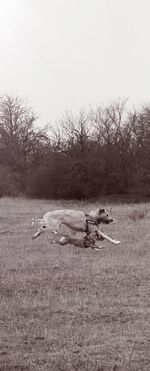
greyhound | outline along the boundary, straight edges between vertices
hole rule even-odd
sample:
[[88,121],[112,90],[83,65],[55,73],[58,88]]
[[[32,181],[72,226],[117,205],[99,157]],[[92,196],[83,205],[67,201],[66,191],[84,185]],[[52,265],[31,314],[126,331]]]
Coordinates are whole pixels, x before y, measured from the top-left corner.
[[[56,210],[48,212],[44,215],[42,219],[32,220],[32,225],[36,223],[40,223],[40,227],[34,235],[32,239],[36,238],[46,231],[48,231],[56,235],[61,236],[59,243],[62,245],[71,244],[75,246],[83,247],[85,248],[90,247],[99,250],[105,246],[100,247],[95,245],[96,240],[103,240],[105,239],[112,243],[116,245],[120,244],[120,242],[112,239],[99,230],[100,223],[107,224],[113,222],[113,219],[105,209],[91,210],[88,214],[82,211],[74,210],[67,210]],[[73,235],[65,235],[61,233],[61,228],[63,225],[67,227],[72,230]],[[75,236],[76,232],[81,232],[85,233],[84,237],[79,238]]]

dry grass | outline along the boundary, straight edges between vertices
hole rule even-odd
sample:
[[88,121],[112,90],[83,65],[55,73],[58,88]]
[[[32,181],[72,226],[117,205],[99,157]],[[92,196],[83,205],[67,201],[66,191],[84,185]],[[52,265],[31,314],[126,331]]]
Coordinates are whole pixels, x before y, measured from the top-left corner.
[[136,221],[140,221],[140,219],[144,219],[146,217],[148,210],[145,206],[143,207],[137,206],[139,207],[133,208],[134,209],[129,212],[129,218],[133,221],[138,222]]
[[48,209],[64,207],[89,209],[99,204],[75,203],[9,199],[0,199],[0,209],[1,231],[9,230],[13,233],[1,234],[0,257],[0,355],[0,371],[106,371],[119,370],[123,371],[150,370],[150,290],[149,286],[150,274],[150,255],[149,242],[150,238],[149,225],[149,213],[150,205],[139,205],[141,211],[138,215],[138,206],[124,204],[115,206],[108,204],[107,208],[115,218],[115,223],[109,226],[103,227],[103,231],[122,241],[120,246],[114,246],[105,242],[106,248],[99,253],[90,249],[86,250],[69,246],[62,247],[50,244],[48,233],[34,241],[30,240],[35,230],[30,227],[32,217],[41,217]]

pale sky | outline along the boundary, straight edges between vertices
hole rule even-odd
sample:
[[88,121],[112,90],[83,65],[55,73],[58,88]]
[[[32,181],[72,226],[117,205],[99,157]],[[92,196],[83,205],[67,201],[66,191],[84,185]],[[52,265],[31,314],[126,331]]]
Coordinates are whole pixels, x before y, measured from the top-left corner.
[[150,0],[0,0],[0,95],[9,94],[18,95],[26,99],[30,105],[40,117],[40,124],[43,125],[61,118],[65,111],[77,112],[84,107],[95,106],[101,103],[106,103],[121,97],[128,97],[131,104],[137,105],[144,102],[150,102]]

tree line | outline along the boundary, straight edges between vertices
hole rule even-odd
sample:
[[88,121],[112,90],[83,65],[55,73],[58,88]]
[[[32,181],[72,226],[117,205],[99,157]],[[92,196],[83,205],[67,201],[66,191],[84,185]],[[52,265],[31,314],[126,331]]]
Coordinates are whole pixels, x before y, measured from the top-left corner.
[[79,111],[77,115],[68,112],[57,122],[53,126],[48,125],[41,129],[37,126],[38,118],[31,108],[20,98],[5,95],[0,97],[0,196],[7,195],[13,196],[24,195],[31,197],[55,199],[86,199],[103,195],[120,194],[135,194],[150,197],[150,104],[146,104],[136,109],[128,109],[127,100],[120,99],[108,105],[100,105],[94,109],[84,110]]

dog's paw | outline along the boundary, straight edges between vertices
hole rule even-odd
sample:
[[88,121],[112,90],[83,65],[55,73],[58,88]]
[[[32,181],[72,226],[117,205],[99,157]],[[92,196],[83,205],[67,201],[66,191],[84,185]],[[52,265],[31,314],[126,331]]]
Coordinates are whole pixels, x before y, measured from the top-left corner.
[[113,243],[116,245],[119,245],[120,243],[120,241],[114,240],[113,239]]

